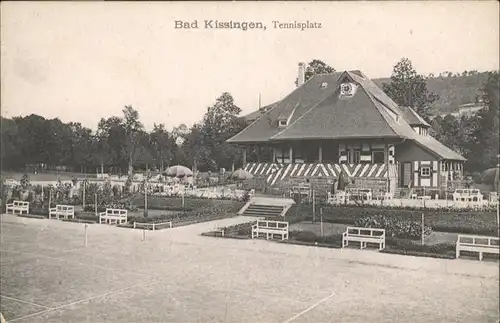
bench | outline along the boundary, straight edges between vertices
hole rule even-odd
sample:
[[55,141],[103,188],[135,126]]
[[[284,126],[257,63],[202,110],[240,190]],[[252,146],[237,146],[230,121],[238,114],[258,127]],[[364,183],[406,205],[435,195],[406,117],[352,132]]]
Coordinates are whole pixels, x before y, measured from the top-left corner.
[[72,218],[74,218],[74,206],[62,205],[56,205],[56,207],[54,208],[50,208],[49,211],[49,219],[51,219],[54,215],[58,220],[60,215],[64,217],[64,219],[68,219],[69,215]]
[[252,226],[252,239],[258,238],[260,234],[266,234],[266,239],[269,240],[269,238],[273,239],[274,235],[280,235],[282,240],[288,240],[289,234],[289,222],[278,221],[258,220],[257,223]]
[[6,204],[6,212],[8,215],[9,211],[12,211],[12,214],[16,214],[16,212],[19,212],[19,214],[29,214],[29,202],[15,200],[13,203],[10,203]]
[[483,253],[499,254],[499,243],[500,239],[497,237],[482,236],[464,235],[458,235],[456,246],[456,258],[459,259],[461,250],[462,251],[477,252],[479,255],[480,262],[483,258]]
[[349,242],[349,241],[360,242],[360,249],[366,248],[367,243],[373,243],[379,245],[379,250],[385,249],[385,229],[371,228],[351,227],[347,227],[345,231],[342,236],[342,248],[347,247]]
[[349,188],[348,191],[353,199],[358,199],[365,200],[369,201],[372,200],[373,195],[371,189],[357,188]]
[[332,196],[331,192],[328,192],[327,197],[327,202],[330,204],[344,204],[350,201],[350,193],[343,192],[339,192]]
[[479,189],[456,189],[452,195],[454,203],[455,202],[482,202],[483,198],[483,195],[481,194]]
[[101,224],[105,223],[106,224],[126,224],[127,222],[127,210],[121,209],[113,209],[107,208],[105,212],[103,212],[99,213],[99,223]]

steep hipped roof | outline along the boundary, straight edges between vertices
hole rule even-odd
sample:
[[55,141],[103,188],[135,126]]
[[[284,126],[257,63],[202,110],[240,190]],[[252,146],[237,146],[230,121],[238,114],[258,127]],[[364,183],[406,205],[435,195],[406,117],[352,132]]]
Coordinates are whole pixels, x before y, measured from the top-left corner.
[[338,91],[336,91],[331,95],[299,118],[288,127],[276,135],[271,140],[312,139],[369,138],[401,138],[401,136],[389,126],[386,120],[377,108],[374,107],[372,100],[369,95],[361,86],[353,97],[345,99],[339,98]]
[[[333,93],[337,86],[338,78],[344,73],[335,73],[331,74],[316,75],[303,84],[280,101],[276,102],[273,107],[241,132],[228,140],[229,143],[240,143],[263,142],[269,141],[271,137],[280,132],[283,128],[278,127],[277,119],[281,118],[286,119],[291,116],[289,124],[293,123],[297,119],[317,104]],[[327,87],[322,87],[323,83],[327,83]]]
[[[376,85],[360,71],[356,71],[318,75],[313,76],[309,81],[296,89],[282,100],[273,104],[271,108],[244,130],[227,141],[231,143],[250,143],[302,139],[335,139],[358,138],[396,138],[412,140],[442,159],[465,160],[463,157],[431,137],[423,136],[415,132],[410,125],[417,121],[423,125],[429,125],[411,109],[401,108],[395,103]],[[347,98],[339,98],[339,91],[340,83],[345,81],[354,82],[359,86],[353,97]],[[278,127],[278,120],[289,120],[286,127]]]

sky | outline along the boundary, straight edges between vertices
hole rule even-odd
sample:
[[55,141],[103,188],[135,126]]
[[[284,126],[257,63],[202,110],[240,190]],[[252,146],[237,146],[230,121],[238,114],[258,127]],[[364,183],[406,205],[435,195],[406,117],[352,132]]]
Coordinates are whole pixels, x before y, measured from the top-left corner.
[[[299,62],[321,59],[339,71],[359,69],[371,78],[389,77],[395,64],[403,57],[408,57],[417,71],[422,74],[471,70],[499,70],[499,5],[497,1],[374,2],[218,2],[1,2],[1,113],[3,117],[24,116],[34,113],[49,118],[60,118],[63,122],[76,121],[95,130],[101,117],[120,116],[123,106],[131,105],[138,110],[146,129],[151,130],[154,123],[164,123],[168,129],[183,123],[190,125],[202,119],[207,108],[224,92],[230,92],[244,115],[258,109],[259,93],[263,106],[279,100],[293,90]],[[261,22],[267,29],[204,29],[204,20]],[[274,28],[273,20],[286,23],[295,21],[321,24],[321,28],[293,29]],[[199,29],[175,28],[175,21],[198,22]]]

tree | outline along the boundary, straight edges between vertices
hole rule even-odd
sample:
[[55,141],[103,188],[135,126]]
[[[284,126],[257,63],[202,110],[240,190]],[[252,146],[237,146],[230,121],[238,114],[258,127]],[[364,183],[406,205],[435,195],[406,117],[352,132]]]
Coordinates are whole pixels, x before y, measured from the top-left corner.
[[[305,80],[306,82],[315,75],[320,74],[330,74],[335,72],[335,69],[329,65],[322,61],[318,59],[314,59],[310,62],[309,62],[306,68],[305,73]],[[297,87],[298,83],[298,79],[295,80],[295,84]]]
[[428,120],[430,106],[434,102],[439,98],[439,96],[427,90],[427,79],[423,76],[418,74],[413,67],[411,61],[407,58],[403,58],[394,66],[390,81],[391,79],[391,84],[383,84],[383,89],[385,93],[399,105],[412,108],[421,116]]
[[498,72],[489,72],[487,82],[482,89],[482,97],[484,108],[478,112],[477,116],[479,125],[476,130],[475,133],[478,143],[476,146],[476,154],[481,157],[481,170],[491,167],[495,167],[497,163],[497,157],[499,153],[499,126],[500,94],[499,73]]
[[217,170],[220,167],[230,167],[235,159],[240,155],[238,148],[227,143],[226,140],[233,136],[244,128],[245,124],[237,117],[241,113],[241,109],[235,105],[233,97],[229,93],[225,92],[218,98],[217,97],[215,104],[209,107],[204,117],[202,126],[200,130],[202,137],[201,142],[208,148],[209,154],[204,154],[203,158],[210,168]]
[[174,155],[174,151],[175,142],[173,137],[165,130],[165,125],[161,123],[157,125],[155,122],[154,128],[150,135],[151,152],[157,162],[159,162],[161,171],[165,170],[164,169],[164,162],[167,161],[168,166]]
[[124,129],[125,133],[125,152],[127,157],[128,165],[128,175],[132,176],[133,172],[134,158],[136,155],[136,150],[139,146],[140,137],[140,133],[144,128],[142,124],[139,120],[139,114],[137,110],[135,110],[129,105],[122,110],[124,117],[122,125]]

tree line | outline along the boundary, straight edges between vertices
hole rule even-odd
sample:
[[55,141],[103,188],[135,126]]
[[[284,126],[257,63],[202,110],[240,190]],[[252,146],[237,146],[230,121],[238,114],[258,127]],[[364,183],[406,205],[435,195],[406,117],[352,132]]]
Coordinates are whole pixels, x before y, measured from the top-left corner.
[[[184,125],[175,128],[171,131],[167,131],[164,124],[155,124],[151,132],[146,131],[140,119],[139,112],[131,106],[125,106],[122,115],[103,118],[99,121],[96,132],[76,122],[63,123],[60,119],[49,119],[33,114],[25,117],[1,118],[1,157],[2,169],[22,169],[27,165],[40,164],[53,165],[64,165],[74,171],[93,172],[98,168],[108,172],[111,166],[115,172],[131,173],[135,167],[156,167],[161,170],[170,165],[179,164],[205,171],[223,168],[242,167],[242,149],[234,145],[229,145],[225,141],[243,129],[248,125],[246,120],[240,116],[241,110],[235,103],[232,95],[226,92],[219,97],[213,105],[209,106],[203,118],[189,129]],[[427,77],[417,73],[409,59],[403,58],[394,67],[389,83],[383,85],[383,90],[399,105],[411,107],[433,126],[430,134],[447,146],[461,153],[467,158],[466,169],[471,172],[480,171],[490,167],[495,167],[499,150],[499,87],[498,72],[490,72],[487,81],[481,89],[484,108],[476,115],[457,118],[451,115],[431,119],[431,104],[440,97],[427,89]],[[316,74],[331,73],[336,70],[321,60],[315,59],[306,66],[306,80]]]
[[145,167],[163,169],[169,165],[180,164],[203,170],[216,170],[223,167],[229,169],[235,164],[240,167],[242,155],[238,147],[227,144],[225,141],[246,127],[246,122],[240,115],[241,109],[235,105],[233,97],[228,93],[223,93],[207,111],[202,120],[189,129],[184,125],[175,128],[171,132],[167,131],[164,124],[155,124],[151,132],[146,131],[140,119],[139,112],[131,106],[124,106],[122,115],[103,118],[98,123],[97,130],[93,131],[77,122],[64,123],[58,119],[49,119],[33,114],[26,117],[1,118],[2,145],[1,156],[2,169],[22,170],[27,165],[67,166],[71,171],[92,173],[99,169],[116,173],[131,174],[136,166],[144,170]]

